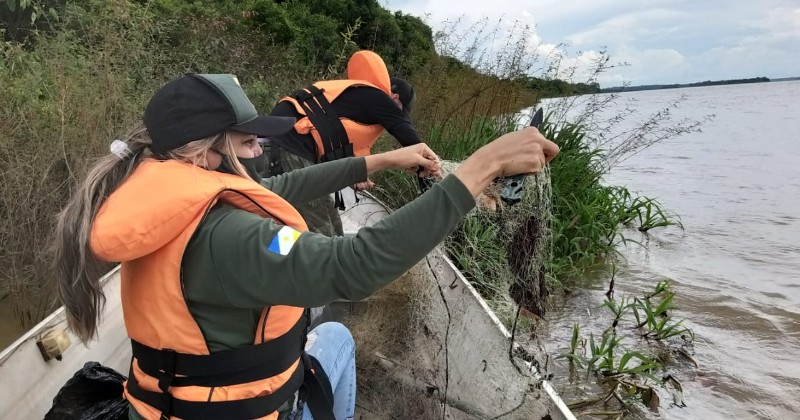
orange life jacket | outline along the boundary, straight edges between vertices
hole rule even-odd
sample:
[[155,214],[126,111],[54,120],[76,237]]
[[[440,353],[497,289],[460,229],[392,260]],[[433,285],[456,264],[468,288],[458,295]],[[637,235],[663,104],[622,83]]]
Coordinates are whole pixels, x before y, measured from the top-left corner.
[[[211,354],[197,323],[190,313],[182,291],[181,262],[187,243],[212,206],[220,201],[303,231],[308,228],[299,213],[283,199],[255,182],[237,176],[206,170],[190,164],[172,160],[160,161],[146,158],[134,172],[102,205],[94,221],[90,239],[91,248],[100,259],[121,262],[122,300],[126,328],[134,347],[131,373],[125,387],[125,395],[137,412],[147,419],[159,419],[166,410],[174,417],[277,419],[277,406],[290,399],[303,381],[304,372],[302,359],[305,328],[304,308],[279,306],[263,309],[252,347]],[[204,376],[199,384],[196,375]],[[244,370],[235,376],[236,369]]]
[[[391,96],[391,82],[386,65],[378,55],[371,51],[363,50],[355,53],[349,60],[347,69],[348,79],[344,80],[321,81],[280,100],[291,102],[302,117],[295,123],[295,130],[300,134],[311,134],[316,144],[317,158],[325,161],[350,156],[365,156],[370,154],[371,147],[384,131],[384,127],[378,124],[367,125],[342,117],[336,116],[344,130],[340,145],[337,131],[338,127],[322,127],[317,125],[329,125],[324,119],[314,122],[308,112],[319,108],[319,116],[329,113],[331,103],[346,89],[362,86],[376,88]],[[336,150],[344,147],[348,150]],[[309,105],[315,109],[305,108]],[[309,102],[304,107],[303,102]]]

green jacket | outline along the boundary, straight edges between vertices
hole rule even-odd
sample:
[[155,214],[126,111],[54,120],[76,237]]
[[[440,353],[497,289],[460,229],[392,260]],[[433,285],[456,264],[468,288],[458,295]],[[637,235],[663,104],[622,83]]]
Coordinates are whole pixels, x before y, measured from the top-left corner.
[[[302,307],[322,306],[338,299],[357,300],[365,298],[399,277],[420,260],[446,237],[475,203],[470,193],[456,177],[450,176],[422,196],[370,227],[361,229],[355,237],[329,237],[311,232],[302,233],[286,256],[268,250],[268,246],[282,227],[271,220],[224,205],[218,205],[211,211],[188,245],[183,261],[186,298],[191,312],[197,321],[212,352],[251,344],[261,309],[268,305],[286,305]],[[291,203],[301,203],[367,179],[366,164],[364,158],[348,158],[294,171],[264,180],[262,184]]]
[[[331,237],[311,232],[303,232],[286,255],[270,251],[268,247],[282,227],[271,220],[222,204],[216,205],[201,224],[188,245],[182,261],[185,299],[205,338],[211,352],[251,345],[261,309],[269,305],[287,305],[301,307],[321,306],[338,299],[359,300],[371,295],[406,272],[444,239],[475,204],[473,197],[457,177],[450,175],[417,199],[370,227],[362,228],[355,237]],[[365,158],[349,158],[308,167],[263,180],[262,184],[291,203],[302,203],[368,179]]]

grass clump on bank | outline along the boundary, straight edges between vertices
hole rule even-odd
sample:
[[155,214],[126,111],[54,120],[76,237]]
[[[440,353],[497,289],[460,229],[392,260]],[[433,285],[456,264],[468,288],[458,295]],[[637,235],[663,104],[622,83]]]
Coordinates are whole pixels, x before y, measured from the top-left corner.
[[[540,129],[544,135],[558,144],[561,149],[559,156],[551,163],[549,174],[553,201],[543,200],[541,204],[548,207],[552,242],[547,270],[549,284],[554,285],[580,274],[614,254],[617,245],[631,240],[625,237],[625,229],[631,227],[643,233],[655,228],[681,224],[676,216],[668,212],[654,199],[638,195],[622,186],[611,186],[603,184],[603,177],[608,171],[607,162],[611,157],[604,149],[593,145],[585,127],[579,124],[566,122],[553,123],[547,119]],[[455,233],[449,248],[451,255],[473,279],[495,278],[496,264],[505,264],[506,253],[497,248],[502,245],[502,237],[497,236],[502,229],[503,215],[510,208],[500,208],[496,214],[474,215],[466,220]],[[517,117],[476,115],[470,124],[463,124],[464,131],[459,132],[451,126],[446,132],[434,126],[429,129],[434,135],[426,137],[426,143],[446,160],[460,160],[509,129],[517,121]],[[399,206],[415,197],[419,190],[413,180],[401,175],[388,173],[382,179],[381,197],[393,206]],[[483,280],[477,280],[480,286]]]
[[576,123],[546,124],[542,131],[545,136],[554,140],[561,149],[560,156],[551,163],[553,199],[552,206],[553,220],[553,251],[549,268],[553,280],[560,281],[579,275],[586,269],[603,261],[614,253],[618,244],[629,241],[625,235],[625,228],[632,227],[641,232],[646,232],[654,228],[681,224],[676,216],[667,212],[656,200],[635,194],[623,186],[604,185],[602,178],[610,169],[607,163],[615,157],[609,152],[593,143],[584,126]]

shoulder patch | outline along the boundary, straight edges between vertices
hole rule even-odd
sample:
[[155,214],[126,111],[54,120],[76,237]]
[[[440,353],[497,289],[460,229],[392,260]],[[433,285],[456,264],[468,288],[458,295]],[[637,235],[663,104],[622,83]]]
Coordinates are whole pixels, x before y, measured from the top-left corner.
[[271,252],[282,255],[288,255],[288,254],[299,237],[301,233],[293,228],[285,226],[280,229],[272,240],[267,249]]

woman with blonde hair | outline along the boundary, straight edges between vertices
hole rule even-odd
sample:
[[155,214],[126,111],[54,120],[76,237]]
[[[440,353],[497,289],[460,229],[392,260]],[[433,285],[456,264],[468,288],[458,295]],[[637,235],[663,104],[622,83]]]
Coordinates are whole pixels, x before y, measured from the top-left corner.
[[[361,300],[400,276],[433,249],[474,205],[473,198],[495,177],[539,171],[559,150],[532,127],[505,135],[468,157],[461,167],[414,201],[352,237],[329,237],[311,232],[291,203],[304,202],[366,179],[370,172],[391,168],[422,169],[435,175],[439,170],[438,158],[424,143],[372,156],[342,159],[267,179],[263,185],[254,182],[236,160],[254,149],[255,137],[279,134],[293,127],[293,118],[258,116],[234,75],[189,75],[170,81],[152,97],[144,113],[143,125],[132,131],[125,141],[113,141],[110,155],[100,158],[60,215],[55,235],[55,281],[72,330],[85,342],[94,338],[104,297],[97,270],[99,261],[120,262],[124,319],[134,355],[124,391],[133,419],[245,419],[264,418],[345,419],[354,417],[355,397],[354,341],[345,326],[326,322],[307,333],[306,308],[323,305],[337,299]],[[232,166],[234,174],[216,171],[225,158]]]

